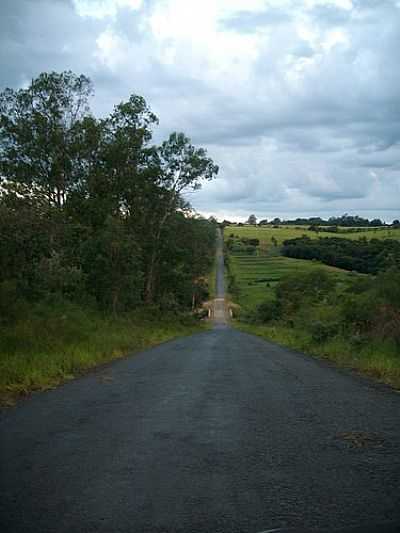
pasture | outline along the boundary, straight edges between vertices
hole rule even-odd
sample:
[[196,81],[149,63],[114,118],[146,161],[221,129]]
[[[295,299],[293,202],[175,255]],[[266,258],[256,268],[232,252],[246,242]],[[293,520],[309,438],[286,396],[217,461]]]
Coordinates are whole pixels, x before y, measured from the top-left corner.
[[224,232],[225,241],[232,235],[239,237],[256,238],[260,240],[260,252],[264,254],[271,251],[275,239],[278,246],[288,239],[298,238],[305,235],[312,239],[316,239],[320,237],[337,237],[355,240],[362,238],[371,239],[393,239],[400,240],[400,229],[388,227],[378,228],[363,228],[363,231],[354,231],[358,228],[345,228],[345,232],[317,232],[308,230],[306,226],[280,226],[276,227],[270,226],[264,226],[260,227],[256,226],[226,226]]
[[275,284],[285,275],[295,273],[301,274],[317,269],[323,269],[340,282],[344,284],[360,274],[353,273],[323,264],[317,261],[313,261],[283,257],[279,255],[279,247],[284,240],[299,237],[306,235],[311,238],[326,237],[343,237],[354,239],[362,237],[371,238],[400,238],[400,230],[390,228],[377,230],[369,229],[363,232],[335,233],[322,232],[318,234],[308,230],[303,226],[298,227],[282,226],[275,228],[271,226],[265,227],[245,226],[241,227],[229,226],[224,229],[224,237],[225,241],[232,237],[256,239],[260,241],[256,255],[230,252],[230,270],[235,280],[235,292],[231,298],[245,309],[252,309],[264,301],[273,297]]
[[329,273],[330,276],[334,276],[336,281],[344,283],[356,274],[325,265],[318,262],[288,258],[280,256],[264,256],[236,255],[230,254],[230,266],[232,274],[234,274],[237,291],[233,299],[245,309],[250,309],[255,307],[264,301],[273,298],[273,291],[275,286],[280,279],[287,274],[296,273],[301,274],[317,269],[322,269]]

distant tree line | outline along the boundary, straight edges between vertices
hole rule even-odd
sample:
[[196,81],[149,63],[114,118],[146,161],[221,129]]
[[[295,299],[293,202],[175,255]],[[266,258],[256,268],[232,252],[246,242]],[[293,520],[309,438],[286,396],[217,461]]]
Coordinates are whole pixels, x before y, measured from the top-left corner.
[[286,225],[305,225],[316,226],[347,227],[351,228],[358,227],[376,227],[385,226],[381,219],[376,218],[371,220],[355,215],[344,214],[344,215],[337,217],[331,217],[327,219],[324,219],[320,217],[298,218],[291,220],[286,220],[274,219],[271,223]]
[[[306,226],[310,226],[309,229],[316,230],[317,228],[321,231],[340,232],[340,228],[380,228],[391,227],[400,228],[400,221],[397,219],[393,220],[392,224],[386,224],[380,219],[376,218],[370,220],[356,215],[354,216],[346,214],[339,217],[331,217],[328,219],[323,219],[320,217],[298,218],[290,220],[286,220],[276,217],[270,220],[266,219],[262,219],[257,223],[257,219],[254,215],[250,215],[246,223],[248,225],[253,225],[264,226],[268,225],[277,226],[283,225]],[[244,224],[224,220],[223,223],[224,226],[234,225],[243,226]]]
[[335,237],[314,239],[304,236],[300,238],[291,239],[284,241],[281,251],[284,256],[300,259],[317,260],[329,265],[348,270],[353,270],[363,273],[374,274],[392,267],[400,267],[400,242],[392,239],[374,239],[368,240],[364,238],[353,240]]
[[104,309],[119,312],[144,304],[188,306],[205,296],[204,276],[212,263],[216,224],[195,216],[183,196],[184,191],[199,189],[203,180],[212,180],[219,170],[203,149],[195,147],[183,133],[173,133],[159,146],[152,144],[152,129],[159,121],[142,97],[135,95],[117,105],[106,118],[96,118],[89,109],[89,98],[94,90],[88,77],[68,73],[43,73],[26,88],[17,90],[7,89],[0,94],[0,296],[3,316],[10,311],[10,306],[19,300],[36,301],[55,296],[76,301],[90,302]]

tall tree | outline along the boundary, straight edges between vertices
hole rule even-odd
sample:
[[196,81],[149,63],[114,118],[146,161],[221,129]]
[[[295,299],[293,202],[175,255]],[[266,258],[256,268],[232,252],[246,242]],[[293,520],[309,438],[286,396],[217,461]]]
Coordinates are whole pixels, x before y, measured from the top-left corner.
[[83,117],[89,113],[88,98],[92,92],[91,81],[83,75],[77,76],[71,72],[53,73],[43,73],[26,88],[18,90],[7,89],[0,94],[0,174],[7,179],[34,187],[47,197],[49,205],[60,207],[64,204],[68,193],[75,185],[77,167],[75,163],[76,154],[74,128]]
[[150,224],[151,232],[149,238],[151,243],[147,266],[145,290],[145,300],[149,303],[153,301],[154,295],[154,287],[160,256],[160,245],[163,229],[169,217],[179,209],[183,209],[189,205],[183,199],[183,195],[187,190],[200,190],[202,181],[212,180],[217,174],[219,169],[207,155],[206,149],[200,148],[195,148],[188,137],[183,134],[174,132],[157,150],[157,173],[158,197],[155,203]]
[[188,301],[186,296],[193,293],[193,282],[199,288],[209,259],[205,250],[214,234],[209,223],[196,221],[187,216],[191,209],[184,198],[185,191],[198,189],[202,181],[212,179],[219,170],[203,149],[195,148],[183,134],[173,134],[160,146],[151,146],[152,129],[159,121],[142,97],[135,95],[116,106],[108,117],[98,119],[89,113],[88,100],[92,90],[91,82],[86,77],[64,72],[42,74],[25,89],[15,91],[8,89],[0,94],[0,221],[0,232],[4,242],[0,242],[0,263],[5,267],[0,283],[14,284],[24,298],[40,299],[46,292],[73,299],[79,293],[94,296],[98,304],[115,312],[132,307],[145,299],[149,304],[172,291],[181,305]]

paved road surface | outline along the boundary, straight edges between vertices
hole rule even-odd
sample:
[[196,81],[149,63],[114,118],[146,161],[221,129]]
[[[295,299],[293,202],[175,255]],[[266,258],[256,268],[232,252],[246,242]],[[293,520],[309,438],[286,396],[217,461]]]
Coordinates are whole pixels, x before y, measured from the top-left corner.
[[227,532],[255,533],[278,526],[340,526],[400,519],[400,394],[333,368],[326,364],[221,325],[217,325],[213,330],[170,342],[109,366],[53,391],[35,395],[15,408],[4,411],[1,418],[0,529],[1,533],[152,532],[156,533]]
[[216,324],[226,324],[229,318],[228,310],[225,304],[224,270],[223,240],[222,232],[218,228],[217,233],[216,267],[216,297],[213,301],[213,306],[212,315],[213,319]]
[[216,275],[216,298],[225,298],[224,275],[224,266],[223,243],[223,237],[222,233],[219,228],[217,231],[217,241],[216,260],[217,264]]

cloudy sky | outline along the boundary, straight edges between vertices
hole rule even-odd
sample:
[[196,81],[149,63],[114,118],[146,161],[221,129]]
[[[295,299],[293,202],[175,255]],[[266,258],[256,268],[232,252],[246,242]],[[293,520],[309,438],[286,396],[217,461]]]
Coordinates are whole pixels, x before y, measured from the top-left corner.
[[203,145],[220,166],[219,178],[191,197],[192,203],[202,214],[241,220],[253,213],[262,218],[320,215],[324,217],[348,213],[391,220],[400,216],[400,1],[394,0],[0,0],[0,88],[22,86],[42,71],[70,69],[87,75],[94,81],[96,93],[91,106],[97,115],[108,113],[114,104],[134,93],[143,95],[161,120],[155,136],[157,142],[175,130],[184,131],[196,145]]

